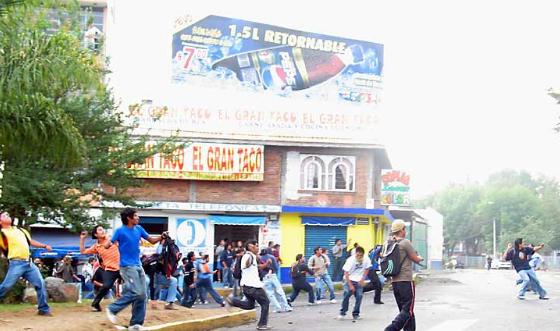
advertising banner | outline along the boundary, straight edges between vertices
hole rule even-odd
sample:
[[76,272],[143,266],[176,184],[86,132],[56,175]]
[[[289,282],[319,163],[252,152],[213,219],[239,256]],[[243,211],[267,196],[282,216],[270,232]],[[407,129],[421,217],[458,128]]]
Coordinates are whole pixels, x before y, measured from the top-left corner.
[[140,134],[167,135],[178,131],[180,136],[188,137],[247,140],[251,141],[344,144],[375,146],[380,144],[377,134],[378,111],[383,73],[383,45],[369,42],[301,31],[238,19],[211,15],[198,17],[186,15],[176,20],[172,43],[170,87],[142,103],[129,106],[131,122]]
[[385,205],[410,206],[410,175],[403,171],[388,169],[383,169],[381,172],[381,204]]
[[172,72],[174,81],[178,83],[198,84],[201,76],[212,81],[229,81],[233,87],[246,89],[259,93],[267,90],[285,97],[300,95],[310,99],[339,99],[353,103],[372,104],[377,103],[383,64],[383,46],[379,44],[300,31],[237,19],[210,15],[187,25],[174,34],[172,47],[173,63]]
[[136,172],[136,177],[143,178],[182,179],[201,180],[240,181],[262,181],[264,177],[264,145],[247,145],[200,143],[193,143],[178,148],[170,155],[155,154],[154,156],[147,158],[143,164],[130,165]]

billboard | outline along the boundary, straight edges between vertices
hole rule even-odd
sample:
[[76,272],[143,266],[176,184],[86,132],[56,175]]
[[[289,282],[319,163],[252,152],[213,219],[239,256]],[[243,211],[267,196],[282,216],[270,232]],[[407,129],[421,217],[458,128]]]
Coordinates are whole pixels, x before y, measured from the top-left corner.
[[385,205],[410,206],[410,175],[403,171],[390,169],[383,169],[381,172],[381,204]]
[[149,130],[152,135],[165,134],[178,129],[182,136],[190,137],[288,142],[304,142],[375,145],[379,144],[376,130],[383,69],[383,44],[307,32],[232,18],[211,15],[199,17],[187,15],[176,21],[171,48],[171,87],[160,100],[129,108],[139,130]]
[[264,145],[248,145],[201,143],[192,143],[178,148],[170,155],[156,154],[145,159],[144,164],[136,164],[129,166],[136,170],[136,178],[152,178],[175,179],[233,181],[262,181],[264,177]]

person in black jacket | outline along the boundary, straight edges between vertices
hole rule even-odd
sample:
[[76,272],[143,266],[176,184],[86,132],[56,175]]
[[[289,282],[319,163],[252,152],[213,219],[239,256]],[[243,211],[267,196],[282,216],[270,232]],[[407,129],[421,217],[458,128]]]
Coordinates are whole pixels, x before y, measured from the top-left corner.
[[194,265],[196,258],[194,252],[188,252],[187,257],[182,259],[182,266],[184,275],[183,290],[183,294],[181,302],[182,305],[190,309],[194,304],[196,300],[197,293],[196,288],[196,269]]
[[311,285],[307,282],[306,277],[308,275],[313,275],[313,273],[309,268],[306,263],[305,258],[301,253],[296,256],[296,261],[291,268],[291,272],[293,291],[291,295],[288,299],[289,304],[294,301],[302,290],[308,293],[308,304],[311,305],[315,304],[315,298],[314,291]]

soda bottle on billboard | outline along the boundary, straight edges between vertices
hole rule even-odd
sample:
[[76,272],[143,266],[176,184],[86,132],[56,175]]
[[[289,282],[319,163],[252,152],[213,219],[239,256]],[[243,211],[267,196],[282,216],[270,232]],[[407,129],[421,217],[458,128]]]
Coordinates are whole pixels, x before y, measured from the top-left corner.
[[239,81],[260,85],[266,89],[272,89],[281,90],[289,87],[293,90],[302,90],[324,82],[338,75],[349,65],[360,63],[364,60],[363,50],[360,45],[350,45],[344,53],[333,53],[295,47],[284,46],[269,48],[247,53],[239,54],[222,59],[213,64],[212,69],[225,68],[234,72]]

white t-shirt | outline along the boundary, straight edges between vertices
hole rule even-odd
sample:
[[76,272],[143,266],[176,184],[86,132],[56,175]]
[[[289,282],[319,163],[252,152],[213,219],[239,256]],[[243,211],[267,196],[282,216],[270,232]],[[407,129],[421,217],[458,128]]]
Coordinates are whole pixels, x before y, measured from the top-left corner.
[[368,256],[364,256],[361,263],[357,263],[355,256],[350,256],[346,261],[343,267],[344,271],[349,273],[349,277],[351,281],[358,282],[362,280],[366,269],[368,269],[372,267],[371,261]]
[[[259,275],[257,261],[257,257],[253,253],[249,252],[243,255],[241,262],[241,266],[242,274],[240,284],[242,286],[247,286],[257,288],[263,288],[263,282],[260,280]],[[252,262],[249,267],[246,267],[247,263],[251,258]]]

